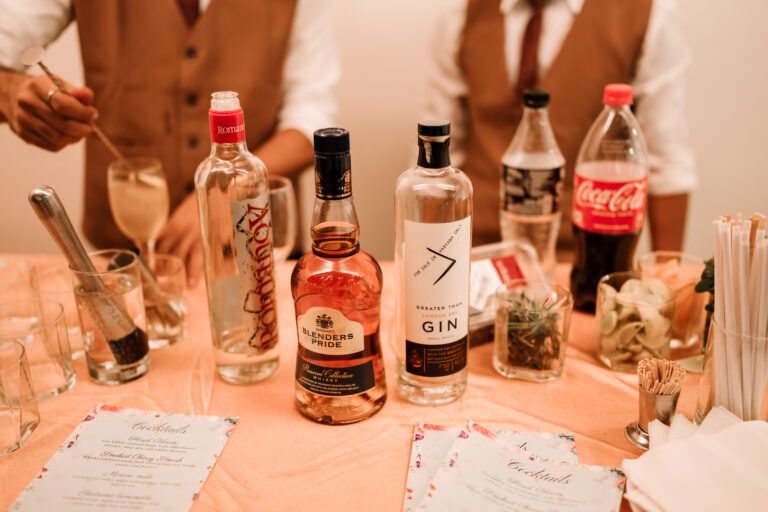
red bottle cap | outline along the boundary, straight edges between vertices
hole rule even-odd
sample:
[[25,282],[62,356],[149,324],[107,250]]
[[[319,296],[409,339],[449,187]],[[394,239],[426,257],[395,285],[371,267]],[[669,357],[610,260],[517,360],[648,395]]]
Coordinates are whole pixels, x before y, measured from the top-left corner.
[[615,83],[611,84],[607,84],[604,90],[603,103],[607,105],[617,106],[620,105],[630,105],[633,101],[633,90],[631,85],[619,83]]

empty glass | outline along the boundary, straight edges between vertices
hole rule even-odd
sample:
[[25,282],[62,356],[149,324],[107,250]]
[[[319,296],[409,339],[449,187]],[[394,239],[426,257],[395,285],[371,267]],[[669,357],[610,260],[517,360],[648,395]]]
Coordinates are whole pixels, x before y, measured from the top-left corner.
[[34,266],[30,261],[22,259],[11,258],[9,259],[0,259],[0,302],[16,300],[32,300],[37,298],[34,291],[35,277],[35,271]]
[[0,455],[4,455],[18,450],[26,441],[38,425],[40,418],[38,407],[32,385],[24,346],[16,340],[0,340]]
[[280,176],[269,176],[270,200],[274,257],[274,262],[278,264],[286,260],[293,249],[295,243],[297,230],[297,211],[295,193],[290,179]]
[[186,335],[187,325],[185,292],[186,288],[186,275],[184,262],[176,256],[163,254],[156,254],[154,264],[152,269],[156,279],[155,289],[143,282],[144,298],[150,347],[154,349],[166,347],[183,339]]
[[43,301],[51,301],[59,303],[63,308],[69,341],[72,352],[72,359],[77,359],[84,356],[84,352],[76,301],[72,285],[72,277],[68,264],[62,261],[37,266],[35,272],[36,276],[35,283],[38,297]]
[[74,385],[76,377],[72,364],[71,352],[67,334],[67,330],[62,306],[56,302],[31,300],[11,302],[0,304],[0,340],[16,340],[24,345],[34,385],[34,392],[38,400],[58,395],[68,390]]

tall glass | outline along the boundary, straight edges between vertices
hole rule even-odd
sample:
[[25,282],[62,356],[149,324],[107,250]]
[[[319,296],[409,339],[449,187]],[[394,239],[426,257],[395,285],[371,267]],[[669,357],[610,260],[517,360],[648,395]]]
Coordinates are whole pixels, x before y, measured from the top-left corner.
[[32,387],[31,379],[25,349],[22,343],[14,340],[0,340],[0,456],[16,451],[23,445],[33,432],[39,423],[40,417],[38,407]]
[[[150,367],[150,359],[142,288],[137,256],[130,251],[105,250],[88,254],[95,268],[95,272],[72,271],[89,376],[98,383],[112,385],[131,381],[144,375]],[[84,282],[102,282],[101,289],[85,288]],[[132,325],[125,329],[123,324],[126,317]],[[114,318],[120,319],[120,323],[114,322]]]
[[35,395],[38,400],[58,395],[70,389],[75,383],[76,376],[72,364],[72,358],[62,306],[57,302],[32,300],[8,302],[0,304],[0,340],[18,340],[24,345],[32,374]]
[[280,176],[269,176],[269,183],[270,203],[272,222],[273,249],[275,265],[287,259],[294,247],[297,233],[297,211],[295,193],[290,179]]
[[167,220],[169,215],[169,197],[168,188],[160,161],[155,158],[141,157],[115,161],[108,166],[108,190],[111,212],[118,227],[139,249],[150,265],[153,261],[155,244],[156,239]]
[[700,345],[703,339],[706,316],[705,307],[709,299],[708,293],[696,293],[695,287],[705,267],[703,259],[693,255],[675,251],[655,251],[644,255],[638,259],[638,268],[643,278],[657,278],[663,280],[669,287],[674,295],[675,303],[675,314],[672,328],[670,345],[672,349],[683,349]]

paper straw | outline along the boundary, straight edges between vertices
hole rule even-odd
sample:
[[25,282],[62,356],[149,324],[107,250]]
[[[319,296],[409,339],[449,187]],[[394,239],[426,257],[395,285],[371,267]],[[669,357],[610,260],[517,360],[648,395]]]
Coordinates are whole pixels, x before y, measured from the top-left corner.
[[[714,361],[713,369],[714,377],[714,406],[721,405],[730,410],[727,360],[724,334],[721,329],[712,329],[713,337],[709,343],[713,343]],[[714,261],[715,267],[715,322],[721,327],[725,325],[725,299],[723,257],[723,251],[725,220],[721,218],[713,222],[715,255]]]
[[752,410],[753,416],[758,416],[761,412],[761,408],[765,395],[765,390],[768,368],[768,347],[766,347],[766,339],[768,335],[768,241],[763,230],[759,230],[757,239],[755,257],[755,266],[757,277],[757,290],[756,294],[757,312],[756,328],[753,341],[755,350],[754,361]]
[[726,352],[728,375],[727,381],[730,410],[743,419],[743,411],[741,381],[741,348],[739,340],[734,336],[733,331],[737,325],[737,306],[738,294],[735,288],[737,284],[734,266],[734,261],[732,238],[733,238],[732,227],[731,223],[723,223],[722,228],[722,239],[723,254],[722,263],[724,274],[724,281],[725,303],[724,303]]

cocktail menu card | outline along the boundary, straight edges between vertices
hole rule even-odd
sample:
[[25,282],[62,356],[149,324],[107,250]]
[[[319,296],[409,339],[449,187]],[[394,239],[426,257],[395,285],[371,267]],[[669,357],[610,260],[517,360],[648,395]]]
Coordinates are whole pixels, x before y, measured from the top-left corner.
[[618,469],[578,464],[573,436],[569,434],[557,434],[491,431],[470,420],[463,428],[453,428],[421,423],[415,427],[403,510],[408,512],[455,511],[543,512],[580,510],[619,511],[625,480],[623,473]]
[[238,418],[159,413],[99,404],[92,410],[65,441],[24,491],[10,507],[10,511],[54,510],[58,511],[101,510],[153,511],[158,510],[188,510],[196,498],[235,426]]

